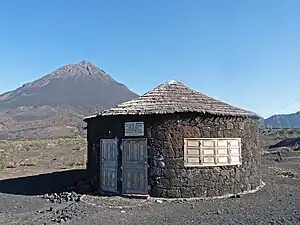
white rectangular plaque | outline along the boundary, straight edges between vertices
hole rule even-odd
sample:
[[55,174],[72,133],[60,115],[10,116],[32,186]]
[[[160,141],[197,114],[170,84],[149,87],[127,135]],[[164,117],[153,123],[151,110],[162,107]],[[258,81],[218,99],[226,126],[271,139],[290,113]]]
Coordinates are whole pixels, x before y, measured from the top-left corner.
[[125,122],[124,127],[125,132],[125,136],[144,136],[144,123],[142,122]]

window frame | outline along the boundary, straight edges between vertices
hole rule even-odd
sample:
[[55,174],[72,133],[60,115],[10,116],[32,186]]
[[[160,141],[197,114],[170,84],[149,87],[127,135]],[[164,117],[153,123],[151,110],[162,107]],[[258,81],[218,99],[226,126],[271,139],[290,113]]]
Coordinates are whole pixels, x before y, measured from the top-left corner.
[[[214,167],[219,166],[217,167],[226,166],[242,166],[242,153],[241,148],[242,142],[241,138],[184,138],[184,167]],[[232,153],[231,150],[231,144],[228,144],[228,141],[234,141],[238,141],[238,145],[232,149],[236,149],[237,146],[238,152]],[[188,141],[198,141],[199,146],[188,146]],[[221,147],[217,146],[218,141],[227,141],[227,146],[223,146]],[[212,141],[213,145],[208,147],[203,147],[203,143],[206,141]],[[213,158],[214,163],[208,163],[204,162],[203,158]],[[219,159],[223,157],[227,158],[227,162],[223,163],[219,163]],[[227,154],[218,154],[219,149],[227,150]],[[188,155],[188,150],[193,151],[197,151],[200,153],[194,155],[192,154]],[[204,150],[208,150],[212,151],[213,149],[213,154],[204,154]],[[232,161],[232,157],[238,157],[238,161]],[[196,159],[194,160],[199,162],[188,162],[189,159]]]

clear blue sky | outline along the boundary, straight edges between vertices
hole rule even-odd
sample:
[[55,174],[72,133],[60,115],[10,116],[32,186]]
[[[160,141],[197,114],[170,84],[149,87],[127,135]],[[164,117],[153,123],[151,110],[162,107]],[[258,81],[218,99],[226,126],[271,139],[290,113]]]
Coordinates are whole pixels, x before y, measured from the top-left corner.
[[[266,116],[289,103],[300,98],[300,0],[254,0],[250,1],[232,0],[205,0],[128,0],[124,1],[78,0],[10,0],[1,2],[0,11],[0,93],[16,88],[26,82],[32,81],[66,64],[79,62],[84,59],[92,62],[112,75],[116,80],[125,84],[134,91],[141,94],[161,83],[171,79],[176,79],[199,91],[237,106],[252,110],[263,116]],[[288,113],[300,110],[300,100],[294,104],[279,111],[276,113]]]

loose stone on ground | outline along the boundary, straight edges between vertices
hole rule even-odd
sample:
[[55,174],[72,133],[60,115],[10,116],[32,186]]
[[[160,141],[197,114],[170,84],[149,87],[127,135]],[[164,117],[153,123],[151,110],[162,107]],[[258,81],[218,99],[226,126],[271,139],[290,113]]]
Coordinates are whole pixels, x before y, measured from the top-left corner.
[[74,192],[65,192],[61,193],[56,193],[46,194],[41,197],[52,203],[62,203],[63,201],[68,202],[72,202],[72,201],[76,202],[80,201],[80,199],[81,195]]

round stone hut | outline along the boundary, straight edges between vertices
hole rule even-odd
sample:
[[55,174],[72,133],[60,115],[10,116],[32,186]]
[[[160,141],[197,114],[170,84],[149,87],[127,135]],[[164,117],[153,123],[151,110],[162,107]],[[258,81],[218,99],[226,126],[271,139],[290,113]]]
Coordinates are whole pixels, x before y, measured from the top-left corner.
[[259,116],[252,112],[235,107],[207,96],[192,89],[177,81],[170,81],[157,87],[136,99],[122,103],[113,108],[107,109],[98,114],[84,119],[87,124],[88,154],[87,169],[89,176],[94,180],[94,187],[104,193],[120,195],[149,195],[153,197],[177,198],[184,197],[211,197],[229,194],[238,194],[258,188],[261,184],[259,134],[258,122]]

